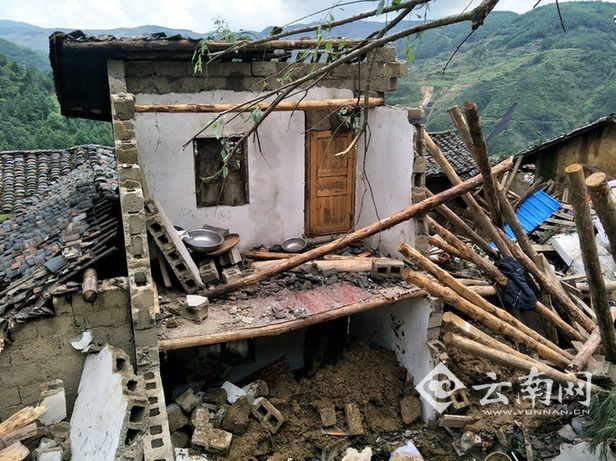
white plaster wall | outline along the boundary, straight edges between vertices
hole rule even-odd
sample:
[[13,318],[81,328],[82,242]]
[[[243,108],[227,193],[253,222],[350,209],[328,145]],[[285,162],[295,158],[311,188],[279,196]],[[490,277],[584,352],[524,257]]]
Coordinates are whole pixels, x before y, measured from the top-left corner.
[[[390,306],[374,309],[356,314],[351,319],[350,329],[351,335],[355,336],[368,344],[376,344],[394,352],[398,361],[413,377],[415,386],[431,371],[434,366],[430,352],[427,346],[427,331],[431,310],[428,298],[422,297],[398,302]],[[422,413],[424,420],[434,416],[434,410],[422,397]]]
[[[262,244],[271,245],[293,236],[302,236],[304,232],[305,134],[305,117],[303,112],[273,112],[264,121],[259,130],[259,140],[251,139],[248,146],[249,204],[235,207],[226,206],[197,208],[194,181],[194,157],[191,141],[217,114],[197,114],[141,113],[135,114],[136,134],[140,158],[150,192],[158,198],[173,223],[186,229],[199,228],[206,224],[227,228],[241,236],[239,248],[243,251]],[[136,95],[136,104],[150,104],[243,102],[256,95],[229,91],[214,91],[196,94]],[[247,115],[232,119],[232,115],[227,115],[223,134],[227,136],[240,135],[249,130]],[[353,97],[349,90],[312,89],[306,99],[342,98]],[[210,137],[215,135],[214,128],[209,128],[199,136]],[[182,149],[184,143],[190,144]]]
[[[414,128],[408,121],[406,109],[393,107],[377,107],[369,112],[369,132],[364,142],[359,143],[357,155],[356,229],[362,228],[403,209],[411,205],[412,171],[414,156]],[[398,245],[404,241],[413,247],[415,240],[414,220],[409,220],[382,232],[367,240],[372,247],[378,247],[383,254],[393,257],[402,257],[397,251]],[[373,192],[369,191],[368,182]]]

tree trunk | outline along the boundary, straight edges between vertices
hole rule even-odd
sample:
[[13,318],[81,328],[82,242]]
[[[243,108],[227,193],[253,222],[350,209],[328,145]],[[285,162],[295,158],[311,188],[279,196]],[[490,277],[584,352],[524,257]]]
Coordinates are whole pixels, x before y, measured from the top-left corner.
[[610,246],[610,254],[616,263],[616,208],[610,190],[605,173],[599,172],[591,174],[586,180],[586,185],[591,196],[593,205],[597,215],[605,230]]
[[611,316],[608,297],[600,265],[593,224],[587,200],[587,193],[583,168],[581,164],[571,164],[565,170],[570,183],[569,191],[570,195],[569,199],[574,211],[574,219],[579,240],[585,271],[589,282],[590,290],[591,304],[596,314],[597,322],[606,354],[606,360],[616,364],[616,334]]
[[85,270],[83,277],[82,290],[82,296],[83,300],[89,303],[93,303],[97,299],[98,293],[98,284],[97,273],[94,268],[89,268]]

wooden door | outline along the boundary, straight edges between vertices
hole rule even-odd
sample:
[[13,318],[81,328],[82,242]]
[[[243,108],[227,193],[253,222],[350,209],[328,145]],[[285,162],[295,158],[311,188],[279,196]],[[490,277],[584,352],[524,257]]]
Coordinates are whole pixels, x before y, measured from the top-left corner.
[[346,232],[352,229],[354,216],[355,172],[355,148],[344,154],[338,155],[346,150],[352,141],[352,131],[333,135],[331,131],[314,131],[309,133],[307,154],[306,203],[306,234],[311,236]]

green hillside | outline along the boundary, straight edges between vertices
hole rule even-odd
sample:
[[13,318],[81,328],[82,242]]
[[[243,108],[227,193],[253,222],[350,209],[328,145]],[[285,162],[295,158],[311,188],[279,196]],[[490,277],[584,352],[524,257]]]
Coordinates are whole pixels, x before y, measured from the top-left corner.
[[[42,72],[31,67],[27,67],[10,58],[0,52],[0,150],[20,150],[65,148],[81,144],[97,144],[112,145],[113,141],[111,129],[111,124],[66,118],[60,115],[59,106],[55,96],[53,82],[49,72]],[[4,51],[11,46],[0,43]]]
[[388,102],[424,107],[426,128],[431,131],[453,129],[453,124],[446,109],[454,105],[463,106],[465,101],[475,102],[478,106],[491,153],[514,153],[525,149],[529,146],[587,124],[616,111],[616,73],[614,57],[616,53],[616,27],[612,19],[616,11],[613,3],[591,2],[560,3],[567,32],[563,32],[554,4],[543,6],[522,15],[494,12],[482,27],[463,45],[444,72],[445,65],[455,49],[469,32],[468,24],[459,24],[428,32],[413,42],[416,47],[415,60],[409,64],[409,75],[399,81],[399,89],[388,98]]

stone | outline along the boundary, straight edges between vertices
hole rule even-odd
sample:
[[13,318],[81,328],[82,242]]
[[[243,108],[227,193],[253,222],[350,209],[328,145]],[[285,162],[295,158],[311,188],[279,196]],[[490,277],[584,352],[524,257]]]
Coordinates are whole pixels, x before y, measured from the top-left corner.
[[577,416],[573,418],[572,417],[571,423],[570,421],[571,426],[576,433],[576,434],[581,435],[584,431],[585,430],[588,423],[587,419],[583,417]]
[[209,428],[213,427],[211,422],[213,415],[211,411],[207,408],[200,406],[195,408],[190,418],[190,422],[193,427]]
[[406,445],[398,448],[393,451],[390,457],[390,461],[422,461],[425,459],[423,457],[412,441],[409,440]]
[[175,461],[206,461],[208,460],[207,456],[203,454],[199,451],[187,448],[174,448]]
[[209,388],[202,394],[202,401],[208,403],[212,403],[218,406],[224,405],[227,401],[227,391],[223,388]]
[[53,440],[45,438],[42,438],[39,444],[39,447],[32,451],[32,457],[34,461],[62,461],[63,457],[63,452],[62,448],[58,443]]
[[186,448],[190,440],[190,438],[186,432],[182,431],[176,431],[171,434],[171,442],[173,447],[176,448]]
[[361,435],[364,433],[362,421],[362,416],[359,408],[357,404],[351,403],[346,403],[344,406],[344,411],[346,419],[347,425],[347,433],[353,435]]
[[241,388],[228,381],[227,381],[220,387],[226,391],[227,401],[228,403],[233,404],[238,398],[246,396],[246,392]]
[[318,410],[322,426],[325,427],[331,427],[336,425],[337,420],[335,407],[332,405],[327,406],[325,405],[318,408]]
[[204,448],[206,452],[224,455],[228,454],[232,442],[233,434],[229,432],[219,429],[204,429],[196,428],[191,439],[191,443]]
[[172,433],[188,424],[188,419],[182,410],[182,408],[176,403],[170,403],[166,408],[169,425],[169,429],[171,433]]
[[[591,452],[589,442],[584,442],[574,445],[565,443],[560,446],[560,454],[552,459],[552,461],[598,461],[601,459],[600,455],[603,445],[597,446],[595,452]],[[607,449],[607,458],[603,461],[616,461],[616,457]]]
[[251,405],[248,401],[247,397],[245,396],[239,398],[228,408],[226,413],[221,422],[221,428],[235,434],[243,434],[247,429],[249,422],[249,417],[251,413]]
[[370,461],[372,458],[372,450],[370,447],[366,447],[360,452],[353,448],[348,448],[345,452],[342,461]]
[[188,389],[175,399],[175,401],[182,409],[185,413],[189,413],[198,405],[200,400],[190,387]]
[[402,419],[405,425],[411,424],[421,418],[421,402],[419,398],[411,395],[402,398],[400,402],[400,411]]
[[570,424],[566,424],[558,430],[558,436],[562,439],[568,442],[573,442],[576,438],[577,440],[578,436]]

